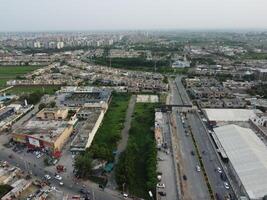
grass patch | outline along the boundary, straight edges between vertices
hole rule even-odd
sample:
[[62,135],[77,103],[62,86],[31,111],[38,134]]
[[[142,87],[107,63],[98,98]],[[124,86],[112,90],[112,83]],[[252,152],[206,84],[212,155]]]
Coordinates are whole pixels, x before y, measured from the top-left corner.
[[53,94],[58,90],[60,89],[60,86],[14,86],[14,87],[6,91],[6,93],[17,94],[25,94],[36,93],[49,94]]
[[157,181],[156,176],[157,163],[156,156],[157,155],[156,144],[154,138],[154,132],[152,128],[154,125],[154,110],[157,104],[153,104],[137,103],[135,107],[134,117],[133,117],[127,146],[126,150],[121,155],[118,163],[116,167],[116,180],[121,189],[125,182],[125,188],[132,194],[144,198],[148,199],[148,191],[156,192],[155,191]]
[[98,158],[110,161],[114,160],[113,151],[117,149],[115,148],[117,147],[117,143],[121,138],[121,131],[123,128],[123,126],[125,119],[127,109],[130,98],[130,94],[118,93],[114,93],[108,110],[105,116],[101,126],[97,132],[91,147],[90,147],[89,151],[93,157],[94,158]]
[[34,66],[0,66],[0,87],[2,87],[6,85],[6,81],[10,80],[15,79],[18,77],[28,73],[35,70],[39,68],[40,67]]

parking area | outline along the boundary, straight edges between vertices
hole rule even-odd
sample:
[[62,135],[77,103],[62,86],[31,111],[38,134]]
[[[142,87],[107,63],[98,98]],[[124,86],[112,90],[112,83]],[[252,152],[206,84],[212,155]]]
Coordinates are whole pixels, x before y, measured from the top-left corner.
[[163,146],[158,151],[157,157],[158,161],[158,179],[159,183],[157,189],[158,200],[170,200],[177,199],[178,197],[177,190],[177,186],[175,178],[175,171],[174,164],[172,156],[173,156],[171,150],[171,134],[169,128],[169,123],[167,115],[167,113],[163,113],[161,131],[162,129],[163,142]]

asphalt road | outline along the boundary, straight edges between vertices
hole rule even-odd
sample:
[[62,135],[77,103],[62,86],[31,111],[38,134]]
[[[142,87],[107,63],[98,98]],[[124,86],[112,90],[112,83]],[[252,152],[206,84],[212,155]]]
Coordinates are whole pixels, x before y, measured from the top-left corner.
[[[214,194],[217,193],[220,199],[224,199],[227,194],[231,194],[231,196],[234,196],[232,186],[230,189],[226,189],[223,182],[220,177],[220,175],[216,169],[219,167],[223,170],[224,169],[222,166],[216,151],[209,137],[209,134],[205,128],[205,125],[200,117],[196,111],[187,114],[186,122],[190,125],[193,135],[197,143],[198,149],[201,153],[204,166],[206,172]],[[173,86],[178,91],[175,91],[178,96],[175,103],[180,104],[192,104],[188,96],[184,87],[181,82],[181,76],[178,76],[175,80],[176,88]],[[229,183],[228,179],[225,181]]]
[[[34,176],[38,178],[43,178],[45,174],[49,174],[52,177],[54,177],[54,173],[36,165],[35,163],[25,160],[22,155],[14,153],[11,149],[6,148],[1,145],[0,148],[0,160],[4,160],[13,165],[18,167],[24,171],[30,173]],[[64,186],[59,186],[59,182],[55,179],[52,178],[50,181],[51,185],[55,186],[55,187],[64,192],[72,194],[79,194],[80,189],[83,188],[84,183],[81,183],[77,182],[75,185],[71,176],[68,178],[64,178],[63,183],[64,181]],[[92,193],[94,197],[94,200],[114,200],[123,199],[118,194],[113,192],[114,191],[107,190],[103,191],[95,186],[93,187],[86,186],[86,189]],[[12,158],[8,157],[12,154]]]
[[[182,167],[183,165],[183,171],[186,176],[187,176],[187,180],[186,180],[191,196],[192,199],[197,200],[206,200],[210,199],[209,193],[204,178],[203,172],[197,172],[196,169],[196,165],[200,166],[200,164],[196,156],[191,154],[191,151],[196,152],[192,139],[190,136],[186,136],[185,130],[183,126],[181,117],[179,111],[178,113],[176,109],[174,109],[175,118],[176,122],[177,132],[180,144],[179,144],[183,162]],[[185,119],[185,127],[187,123]]]
[[221,180],[220,175],[216,169],[219,167],[223,169],[213,148],[207,135],[208,134],[203,126],[201,119],[198,117],[196,113],[190,113],[186,116],[188,116],[188,121],[192,129],[192,132],[196,141],[197,142],[199,151],[202,153],[202,158],[206,172],[208,176],[213,192],[218,194],[222,198],[226,196],[226,195],[230,193],[233,194],[233,192],[232,188],[228,189],[225,188],[224,185],[223,181]]
[[[175,120],[176,133],[179,140],[179,144],[178,145],[180,148],[182,163],[180,162],[182,169],[183,174],[181,176],[185,175],[187,178],[187,180],[180,180],[186,182],[183,184],[187,185],[187,189],[191,199],[196,200],[206,200],[210,199],[207,186],[206,185],[203,174],[202,172],[196,172],[196,166],[200,164],[196,156],[191,155],[191,151],[195,151],[192,139],[186,135],[184,127],[181,118],[180,113],[178,108],[173,108],[172,112]],[[176,105],[182,105],[189,99],[185,99],[184,95],[179,93],[181,92],[177,88],[177,80],[170,83],[172,95],[171,93],[171,104]],[[191,102],[186,102],[187,104]]]

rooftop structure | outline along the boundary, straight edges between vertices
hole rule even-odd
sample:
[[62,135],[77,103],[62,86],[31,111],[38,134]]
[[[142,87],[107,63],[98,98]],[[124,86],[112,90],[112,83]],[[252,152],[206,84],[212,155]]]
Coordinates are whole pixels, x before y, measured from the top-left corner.
[[63,120],[67,118],[68,114],[68,109],[62,108],[43,108],[42,110],[37,113],[36,118],[43,120]]
[[60,151],[65,143],[69,137],[73,129],[72,125],[66,121],[58,121],[56,120],[42,121],[34,119],[28,121],[20,127],[14,130],[12,135],[15,141],[27,144],[29,147],[34,148],[42,148],[49,149],[53,152],[56,151]]
[[214,129],[214,130],[220,142],[228,157],[234,172],[238,181],[242,186],[244,191],[246,192],[249,199],[262,199],[267,193],[267,179],[262,177],[267,177],[267,149],[265,145],[256,135],[251,129],[245,128],[235,125],[228,125],[220,127]]
[[104,116],[105,110],[100,108],[93,108],[87,107],[89,108],[81,108],[79,112],[78,110],[77,117],[81,119],[85,119],[87,120],[83,122],[85,123],[80,122],[82,126],[82,127],[76,130],[77,134],[73,140],[71,144],[71,151],[74,152],[84,151],[87,148],[89,148],[100,125],[102,121]]
[[65,87],[61,89],[59,93],[60,93],[60,103],[65,105],[66,106],[76,107],[77,106],[82,106],[85,104],[92,104],[104,102],[108,103],[109,100],[111,95],[111,91],[108,89],[104,89],[92,87]]
[[256,115],[256,113],[257,113],[261,112],[259,110],[243,109],[204,109],[204,112],[207,117],[209,121],[222,122],[243,122],[241,121],[245,122],[249,121],[249,118]]

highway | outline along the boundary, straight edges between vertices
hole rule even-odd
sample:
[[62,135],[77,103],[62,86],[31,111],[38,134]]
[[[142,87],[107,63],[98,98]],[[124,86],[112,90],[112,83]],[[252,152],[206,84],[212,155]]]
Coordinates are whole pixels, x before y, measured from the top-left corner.
[[[180,156],[179,161],[181,169],[181,177],[186,176],[186,180],[182,179],[184,191],[183,190],[184,195],[183,199],[202,200],[206,200],[210,199],[207,186],[206,185],[203,174],[202,172],[197,172],[195,166],[200,165],[198,160],[196,156],[191,155],[191,151],[196,152],[193,143],[192,139],[190,137],[186,136],[185,129],[182,123],[181,114],[180,116],[179,108],[173,108],[172,113],[173,118],[175,123],[177,137],[178,139],[176,146],[180,152]],[[170,85],[172,93],[172,105],[180,105],[184,104],[184,100],[181,96],[178,90],[177,90],[175,82],[170,82]]]
[[[209,133],[208,133],[204,123],[203,123],[201,118],[197,112],[193,111],[194,112],[188,112],[184,120],[186,125],[185,127],[189,126],[189,128],[192,132],[192,134],[197,144],[198,149],[201,154],[202,159],[206,173],[214,195],[216,194],[217,199],[224,199],[229,193],[233,198],[234,194],[232,188],[226,189],[218,171],[216,170],[218,166],[223,170],[222,166],[217,153],[209,137]],[[171,86],[173,98],[173,104],[178,105],[192,105],[192,104],[181,81],[181,76],[178,76],[175,80],[173,86]],[[188,151],[193,148],[193,143],[189,144],[188,137],[185,138],[181,137],[182,149],[184,145],[184,151]],[[178,114],[178,108],[173,108],[173,112],[176,117],[176,122],[178,129],[183,126],[180,122]],[[194,164],[187,160],[186,162],[189,163],[189,167]],[[225,180],[229,183],[227,179]],[[189,140],[192,141],[192,138]]]

